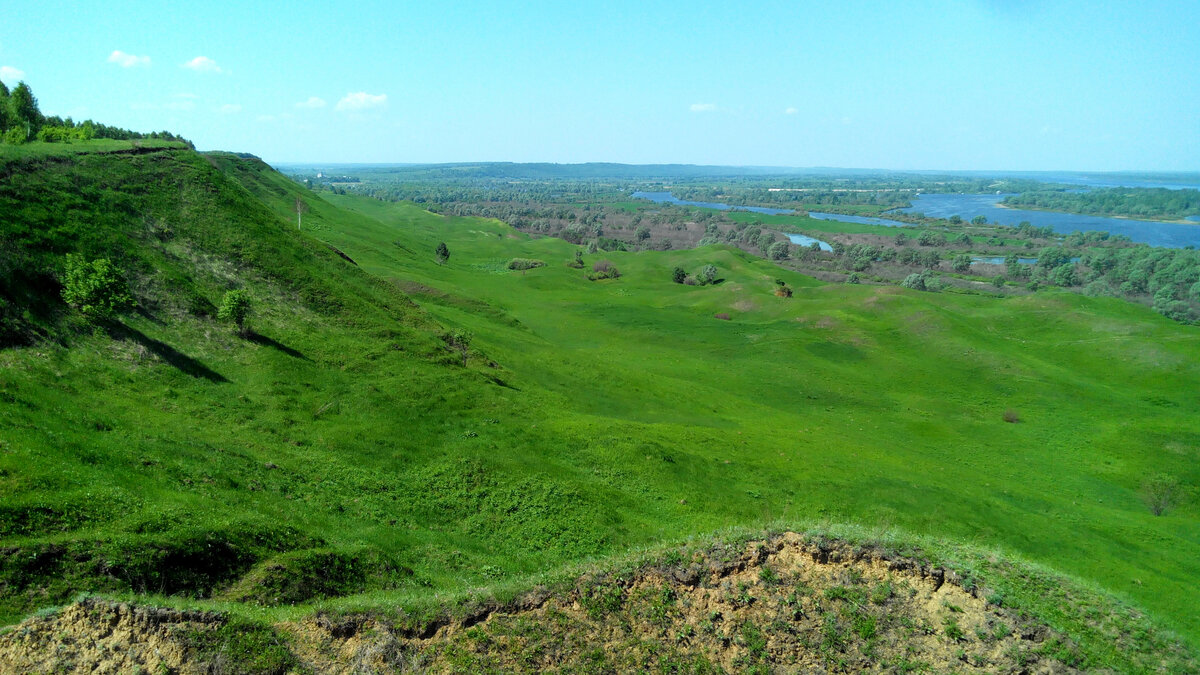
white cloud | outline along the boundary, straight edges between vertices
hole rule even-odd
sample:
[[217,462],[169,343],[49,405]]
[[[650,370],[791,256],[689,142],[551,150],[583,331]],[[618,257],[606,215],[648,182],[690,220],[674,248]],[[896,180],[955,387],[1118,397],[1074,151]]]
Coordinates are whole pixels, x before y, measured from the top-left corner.
[[311,108],[309,109],[321,108],[326,105],[326,101],[318,97],[314,96],[305,101],[296,103],[295,108]]
[[197,72],[205,72],[220,73],[224,72],[213,59],[205,56],[198,56],[193,59],[183,64],[182,67],[190,69]]
[[25,76],[25,72],[19,69],[9,66],[0,66],[0,80],[9,81],[19,80]]
[[798,109],[794,107],[789,107],[785,109],[784,113],[788,115],[794,115],[798,113]]
[[690,110],[693,112],[708,112],[715,111],[717,108],[716,104],[710,103],[695,103],[690,106]]
[[216,110],[222,114],[233,114],[241,112],[242,108],[241,104],[225,104]]
[[255,119],[259,122],[272,122],[276,120],[276,117],[273,115],[258,115]]
[[358,92],[349,94],[340,100],[336,106],[336,110],[341,111],[359,111],[381,106],[386,104],[387,98],[386,94],[374,95],[363,92]]
[[124,68],[128,68],[138,66],[149,66],[151,62],[150,56],[139,56],[126,53],[120,50],[114,50],[106,60],[110,63],[114,63]]
[[174,100],[167,103],[162,106],[164,109],[176,111],[192,111],[195,107],[195,103],[192,99],[182,98],[183,99]]

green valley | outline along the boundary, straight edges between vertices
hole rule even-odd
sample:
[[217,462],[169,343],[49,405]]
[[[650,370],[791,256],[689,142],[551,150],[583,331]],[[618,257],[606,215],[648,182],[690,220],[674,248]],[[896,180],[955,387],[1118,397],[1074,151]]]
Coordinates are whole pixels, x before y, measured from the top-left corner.
[[[297,620],[312,613],[400,615],[419,623],[472,596],[509,598],[526,588],[650,550],[658,555],[686,542],[783,530],[818,532],[915,551],[945,566],[968,560],[993,587],[1012,582],[1008,604],[1073,639],[1075,665],[1137,671],[1172,632],[1197,645],[1200,561],[1199,331],[1122,300],[1053,291],[1004,298],[822,282],[731,246],[589,253],[562,239],[530,235],[495,219],[435,214],[416,204],[305,189],[252,157],[104,140],[0,156],[4,350],[0,351],[0,617],[6,624],[83,595],[226,612],[258,625]],[[110,319],[86,317],[61,299],[66,254],[113,262],[136,304]],[[1072,613],[1042,586],[985,575],[1009,559],[1068,576],[1081,604]],[[1124,655],[1100,627],[1122,602],[1139,609],[1118,630],[1152,636]],[[223,297],[243,290],[252,308],[241,335],[218,316]],[[673,284],[674,268],[696,275],[708,264],[716,267],[714,284]],[[1171,489],[1158,513],[1146,501],[1163,485]]]

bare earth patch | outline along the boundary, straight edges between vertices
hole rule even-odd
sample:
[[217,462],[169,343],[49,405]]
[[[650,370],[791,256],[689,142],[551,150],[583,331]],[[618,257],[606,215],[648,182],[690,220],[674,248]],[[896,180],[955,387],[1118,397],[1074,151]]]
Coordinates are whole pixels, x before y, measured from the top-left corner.
[[[371,615],[317,615],[272,627],[290,653],[289,671],[330,673],[411,672],[632,672],[990,672],[1067,673],[1075,670],[1047,656],[1042,643],[1070,643],[1044,626],[1034,625],[984,601],[976,589],[966,590],[954,574],[876,550],[789,533],[768,539],[714,547],[621,571],[588,575],[556,594],[540,588],[504,606],[483,603],[449,618],[406,625]],[[221,615],[131,606],[90,600],[49,615],[31,618],[0,637],[0,672],[227,672],[243,672],[235,663],[213,663],[220,653],[198,651],[193,647],[226,623]]]

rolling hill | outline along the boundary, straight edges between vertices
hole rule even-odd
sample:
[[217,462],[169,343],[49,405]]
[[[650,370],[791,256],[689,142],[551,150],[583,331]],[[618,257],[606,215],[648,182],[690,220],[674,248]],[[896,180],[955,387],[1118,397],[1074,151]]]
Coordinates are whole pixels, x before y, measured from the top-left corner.
[[[0,621],[8,623],[86,593],[151,605],[201,607],[267,627],[321,615],[395,617],[399,625],[420,626],[481,594],[506,603],[540,582],[549,586],[642,550],[671,551],[690,539],[779,530],[822,531],[852,542],[885,542],[933,565],[979,574],[978,588],[1009,588],[989,601],[1065,635],[1074,651],[1058,660],[1072,667],[1150,670],[1193,658],[1169,631],[1193,646],[1199,638],[1200,512],[1187,493],[1200,483],[1198,331],[1119,300],[1050,293],[1008,299],[823,284],[732,248],[587,255],[584,270],[568,266],[577,248],[558,239],[532,238],[494,220],[437,216],[410,204],[308,192],[255,158],[166,147],[126,152],[109,144],[93,152],[7,157],[0,169],[0,282]],[[111,320],[88,321],[61,300],[62,267],[68,253],[111,260],[127,279],[136,307]],[[224,292],[247,291],[253,309],[245,337],[215,318]],[[1145,506],[1146,484],[1175,484],[1179,496],[1161,516]],[[674,285],[671,271],[717,265],[719,284]],[[591,281],[586,275],[603,258],[621,270],[620,278]],[[544,261],[536,270],[509,270],[514,257]],[[433,253],[442,241],[451,254],[443,263]],[[297,198],[307,207],[297,228]]]

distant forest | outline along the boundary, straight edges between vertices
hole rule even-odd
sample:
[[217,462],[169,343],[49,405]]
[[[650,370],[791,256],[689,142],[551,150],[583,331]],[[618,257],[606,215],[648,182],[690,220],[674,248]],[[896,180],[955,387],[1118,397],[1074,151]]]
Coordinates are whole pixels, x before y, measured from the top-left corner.
[[1078,192],[1047,190],[1031,191],[1008,197],[1002,201],[1004,205],[1092,215],[1179,219],[1187,216],[1200,215],[1200,191],[1192,189],[1142,188],[1109,188]]

